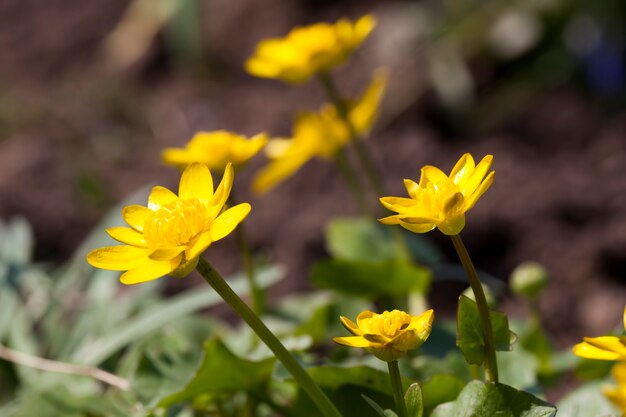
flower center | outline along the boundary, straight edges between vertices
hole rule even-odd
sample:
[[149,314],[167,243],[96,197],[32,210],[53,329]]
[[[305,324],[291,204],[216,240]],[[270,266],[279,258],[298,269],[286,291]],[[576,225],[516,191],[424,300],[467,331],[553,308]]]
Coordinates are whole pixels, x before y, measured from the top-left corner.
[[390,311],[392,312],[386,311],[381,314],[374,315],[370,320],[369,326],[372,333],[382,335],[388,338],[392,338],[405,329],[410,324],[411,316],[405,312],[397,310]]
[[144,226],[144,235],[147,243],[150,248],[161,248],[187,245],[202,232],[206,230],[208,221],[206,207],[197,199],[178,199],[162,207],[146,219]]

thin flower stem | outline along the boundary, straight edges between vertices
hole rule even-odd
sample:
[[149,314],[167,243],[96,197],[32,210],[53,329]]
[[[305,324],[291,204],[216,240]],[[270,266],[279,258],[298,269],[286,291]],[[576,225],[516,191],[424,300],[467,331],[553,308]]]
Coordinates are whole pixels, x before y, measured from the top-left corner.
[[341,417],[340,413],[328,398],[293,356],[287,350],[279,340],[265,325],[259,318],[241,299],[230,287],[217,271],[205,260],[201,256],[196,269],[225,302],[231,306],[268,347],[291,374],[299,385],[317,406],[325,417]]
[[498,372],[494,339],[489,309],[483,289],[478,275],[460,235],[451,235],[452,242],[460,259],[475,297],[482,325],[485,345],[485,377],[487,382],[498,383]]
[[352,143],[356,151],[359,161],[362,166],[375,193],[382,196],[386,194],[382,183],[372,157],[363,142],[361,137],[356,131],[349,117],[346,102],[340,94],[332,77],[328,72],[320,72],[319,79],[323,87],[327,97],[336,107],[339,117],[346,123]]
[[407,411],[404,396],[401,378],[397,360],[387,362],[389,371],[396,408],[399,417],[407,417],[408,412]]
[[344,150],[340,149],[335,156],[335,162],[349,187],[362,214],[369,215],[370,213],[369,209],[363,197],[363,192],[357,176],[352,169],[346,156]]
[[256,278],[256,271],[246,232],[243,224],[240,224],[236,229],[236,236],[238,244],[240,250],[246,273],[246,276],[252,299],[252,310],[258,315],[262,315],[264,312],[265,295],[263,289],[258,284]]
[[30,355],[16,351],[0,344],[0,359],[24,366],[45,371],[52,372],[84,376],[93,378],[122,390],[126,390],[130,389],[130,384],[128,380],[95,367],[67,363],[52,360]]

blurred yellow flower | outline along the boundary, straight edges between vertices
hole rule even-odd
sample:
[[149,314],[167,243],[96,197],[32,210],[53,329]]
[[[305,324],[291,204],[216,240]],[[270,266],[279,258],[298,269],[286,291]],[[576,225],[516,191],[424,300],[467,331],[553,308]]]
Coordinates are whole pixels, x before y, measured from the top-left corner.
[[209,132],[199,132],[190,140],[184,148],[166,148],[162,153],[162,159],[167,164],[183,168],[192,163],[197,162],[205,164],[212,170],[221,172],[230,161],[236,168],[244,164],[255,155],[266,145],[268,138],[264,133],[254,136],[249,139],[244,136],[222,130]]
[[621,415],[626,415],[626,363],[618,363],[613,367],[612,372],[614,378],[617,383],[617,386],[608,386],[603,388],[602,392],[623,414]]
[[458,235],[465,225],[465,213],[472,208],[493,182],[495,171],[491,172],[487,175],[493,160],[492,155],[486,155],[477,166],[471,155],[467,152],[458,161],[448,176],[439,169],[433,166],[424,166],[421,170],[421,176],[419,184],[405,178],[404,183],[410,198],[394,197],[384,197],[379,200],[387,209],[399,213],[379,220],[383,224],[398,224],[414,233],[425,233],[437,227],[440,231],[447,235]]
[[264,40],[259,43],[253,56],[246,61],[245,66],[248,73],[255,76],[266,78],[276,78],[288,83],[303,83],[317,73],[326,71],[343,63],[358,46],[364,41],[375,25],[375,19],[370,15],[366,15],[354,23],[344,19],[340,20],[334,24],[320,23],[304,27],[297,27],[293,29],[283,38],[273,38]]
[[340,319],[345,328],[355,336],[345,337],[335,337],[333,342],[352,347],[363,348],[383,361],[393,361],[405,355],[408,350],[416,349],[424,343],[431,333],[434,314],[432,308],[418,316],[411,316],[406,312],[398,310],[386,311],[381,314],[377,314],[367,310],[362,312],[358,315],[356,324],[349,319],[342,316]]
[[[573,347],[573,353],[578,356],[591,359],[608,360],[613,360],[626,361],[626,337],[606,336],[592,338],[588,337],[583,338],[584,341],[578,344]],[[626,330],[626,307],[623,314],[624,326]]]
[[[351,140],[351,133],[349,127],[339,115],[336,107],[331,104],[325,104],[318,113],[308,112],[302,112],[296,118],[293,129],[293,137],[289,139],[271,139],[264,150],[271,161],[254,178],[252,188],[256,193],[264,193],[293,174],[303,165],[311,159],[315,157],[330,159]],[[371,128],[376,118],[385,87],[387,76],[383,70],[378,70],[375,74],[369,86],[358,101],[348,103],[348,118],[356,134],[365,137]]]
[[226,165],[222,180],[214,193],[213,182],[210,171],[206,165],[195,163],[188,166],[181,176],[178,196],[166,188],[157,186],[152,189],[147,207],[137,205],[127,206],[122,210],[122,216],[130,227],[115,227],[107,229],[107,233],[116,240],[125,244],[97,249],[87,254],[87,261],[94,267],[111,270],[127,271],[119,278],[123,284],[134,284],[152,280],[168,274],[178,277],[182,277],[193,271],[202,252],[214,242],[227,236],[248,214],[251,208],[248,203],[243,203],[223,211],[233,183],[233,169],[231,164]]

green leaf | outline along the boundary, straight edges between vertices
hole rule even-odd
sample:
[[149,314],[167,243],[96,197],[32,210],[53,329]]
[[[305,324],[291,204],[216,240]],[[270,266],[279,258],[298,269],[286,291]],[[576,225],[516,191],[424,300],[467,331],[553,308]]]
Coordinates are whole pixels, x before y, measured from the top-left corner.
[[527,389],[534,388],[537,384],[537,374],[539,366],[539,362],[536,357],[523,349],[517,348],[504,355],[497,355],[497,362],[499,373],[499,382],[513,387],[517,389]]
[[[395,407],[390,385],[389,375],[385,372],[364,366],[355,366],[347,368],[334,366],[309,367],[308,372],[314,380],[326,393],[342,415],[348,416],[371,417],[379,417],[378,413],[363,399],[363,395],[367,396],[383,410],[394,409]],[[320,417],[316,407],[300,388],[297,400],[293,407],[293,415],[300,417]],[[403,386],[408,387],[412,381],[403,378]]]
[[230,393],[242,390],[254,390],[268,381],[274,368],[275,358],[271,358],[255,362],[240,358],[231,353],[221,341],[214,339],[204,343],[204,358],[195,375],[184,389],[167,397],[160,401],[159,406],[165,407],[188,400],[200,395],[210,393]]
[[[204,308],[218,304],[222,301],[212,288],[207,286],[200,288],[193,288],[175,296],[154,304],[150,309],[144,311],[139,315],[129,320],[123,325],[96,339],[88,340],[78,348],[72,357],[73,361],[84,364],[95,365],[100,363],[114,353],[128,344],[157,330],[164,325],[175,321],[180,318]],[[282,275],[282,268],[274,267],[258,272],[258,284],[264,288],[279,280]],[[233,290],[239,294],[244,294],[248,289],[247,281],[243,278],[239,278],[230,283]]]
[[570,393],[558,403],[559,417],[586,417],[607,416],[614,412],[617,416],[615,409],[611,404],[604,396],[601,391],[603,383],[596,382],[584,385]]
[[[482,323],[480,319],[478,308],[476,303],[467,297],[461,296],[459,300],[457,319],[457,345],[464,355],[468,363],[479,365],[483,363],[485,352],[485,347]],[[506,315],[500,312],[490,311],[490,316],[494,337],[496,350],[505,351],[510,351],[512,333],[510,332]]]
[[488,416],[507,417],[552,417],[556,415],[556,408],[552,405],[535,397],[530,394],[502,384],[492,384],[479,381],[473,381],[468,383],[455,401],[438,406],[429,417],[484,417]]
[[398,227],[395,231],[388,226],[384,226],[375,220],[368,218],[336,218],[328,222],[325,233],[327,250],[334,258],[355,261],[368,261],[372,262],[399,259],[403,249],[397,247],[402,244],[398,239],[403,239],[409,250],[413,259],[424,264],[433,264],[439,262],[443,257],[436,247],[423,237],[413,234],[406,233]]
[[406,404],[408,417],[422,417],[424,409],[424,403],[422,389],[418,383],[412,383],[409,387],[405,394],[404,399]]
[[375,297],[405,295],[410,292],[426,293],[429,287],[432,275],[428,269],[400,261],[362,262],[339,260],[325,260],[315,264],[312,271],[312,280],[314,285],[320,288],[329,288],[348,294],[369,297]]
[[465,382],[453,375],[439,374],[434,376],[428,381],[422,384],[421,383],[424,401],[424,415],[430,415],[431,411],[440,404],[455,400],[465,385]]

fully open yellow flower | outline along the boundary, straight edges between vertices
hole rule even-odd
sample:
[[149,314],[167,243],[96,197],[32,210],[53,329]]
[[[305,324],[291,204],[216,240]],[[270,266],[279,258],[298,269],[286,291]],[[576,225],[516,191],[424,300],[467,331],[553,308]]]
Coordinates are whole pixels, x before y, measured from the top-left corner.
[[375,25],[375,21],[372,15],[366,15],[354,23],[344,19],[340,20],[334,24],[320,23],[304,27],[297,27],[293,29],[283,38],[273,38],[264,40],[259,43],[253,56],[248,59],[245,64],[246,70],[252,75],[265,78],[277,78],[289,83],[301,83],[306,81],[314,74],[328,70],[343,63],[360,44],[364,41]]
[[613,367],[612,372],[614,378],[617,383],[617,386],[603,387],[602,392],[623,414],[621,415],[626,415],[626,363],[618,363]]
[[94,267],[111,270],[127,271],[120,278],[123,284],[133,284],[152,280],[168,274],[178,277],[182,277],[193,271],[202,252],[214,242],[227,236],[248,214],[251,208],[248,203],[243,203],[223,211],[233,183],[233,169],[231,164],[226,165],[222,180],[214,192],[212,178],[208,167],[202,164],[194,163],[186,168],[181,177],[178,195],[163,187],[157,186],[152,189],[147,207],[137,205],[127,206],[122,210],[122,216],[130,227],[115,227],[107,229],[107,233],[116,240],[125,244],[97,249],[87,254],[87,261]]
[[[604,360],[613,360],[626,361],[626,337],[606,336],[592,338],[588,337],[583,338],[584,341],[578,344],[573,347],[573,353],[578,356],[585,358]],[[623,315],[624,326],[626,331],[626,309],[625,307]]]
[[467,153],[462,156],[448,176],[435,166],[424,166],[421,170],[421,176],[419,184],[405,178],[404,183],[410,198],[394,197],[384,197],[379,200],[387,209],[399,213],[379,220],[382,224],[398,224],[414,233],[425,233],[437,227],[440,231],[447,235],[458,235],[465,225],[465,213],[472,208],[493,182],[495,171],[491,172],[487,175],[492,163],[493,156],[487,155],[476,165],[471,155]]
[[[293,129],[293,137],[289,139],[271,139],[265,149],[267,155],[272,161],[256,175],[252,185],[253,190],[258,193],[264,193],[293,174],[303,165],[311,159],[315,157],[330,159],[352,139],[349,127],[339,115],[336,106],[327,104],[322,107],[318,113],[308,112],[302,112],[296,118]],[[365,137],[371,128],[376,118],[385,87],[387,77],[385,71],[379,70],[375,74],[370,84],[358,101],[348,103],[348,118],[356,134]]]
[[199,132],[190,140],[184,148],[166,148],[162,153],[162,159],[167,164],[183,168],[191,163],[198,162],[205,164],[212,170],[219,171],[223,171],[228,162],[232,163],[236,168],[244,164],[255,155],[266,145],[268,138],[264,133],[256,135],[249,139],[244,136],[222,130],[209,132]]
[[431,333],[434,314],[432,308],[418,316],[411,316],[406,312],[398,310],[386,311],[381,314],[377,314],[367,310],[362,312],[358,315],[356,324],[349,319],[342,316],[340,320],[344,327],[354,335],[349,337],[337,337],[333,339],[336,343],[352,347],[363,348],[383,361],[393,361],[405,355],[408,350],[416,349],[424,343]]

